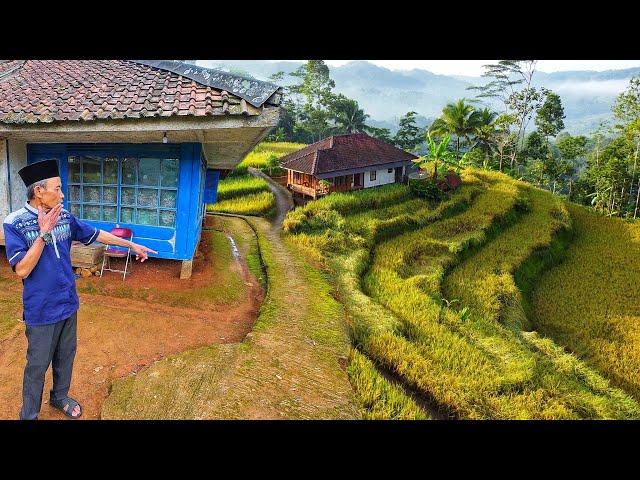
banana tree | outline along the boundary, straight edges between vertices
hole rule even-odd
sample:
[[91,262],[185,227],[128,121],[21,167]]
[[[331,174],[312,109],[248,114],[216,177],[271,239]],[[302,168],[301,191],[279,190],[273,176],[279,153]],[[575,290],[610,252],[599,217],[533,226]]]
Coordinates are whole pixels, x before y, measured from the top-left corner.
[[428,151],[427,155],[418,158],[418,159],[411,160],[418,165],[421,169],[425,170],[428,163],[430,162],[434,162],[433,178],[434,182],[437,178],[438,172],[438,163],[445,164],[456,164],[453,160],[454,154],[447,148],[451,139],[450,135],[445,136],[438,145],[431,137],[430,132],[427,132],[427,143]]

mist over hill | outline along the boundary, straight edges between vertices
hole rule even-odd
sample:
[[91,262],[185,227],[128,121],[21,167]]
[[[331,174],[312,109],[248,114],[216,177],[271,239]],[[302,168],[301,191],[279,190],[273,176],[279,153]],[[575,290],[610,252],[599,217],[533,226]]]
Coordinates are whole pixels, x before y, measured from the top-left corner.
[[[363,61],[354,61],[339,67],[330,67],[332,77],[337,85],[334,90],[356,100],[370,117],[369,125],[396,130],[399,118],[412,109],[419,114],[418,123],[422,126],[437,117],[445,104],[460,98],[473,99],[474,92],[466,89],[471,86],[483,84],[487,80],[482,77],[475,77],[455,75],[440,75],[419,69],[404,71],[395,71]],[[544,86],[560,95],[566,113],[565,123],[566,131],[572,134],[587,134],[595,130],[601,122],[612,117],[611,108],[617,95],[625,89],[631,77],[640,74],[640,67],[620,70],[594,71],[536,72],[533,81],[535,86]],[[211,60],[207,61],[198,60],[197,65],[206,67],[219,68],[265,80],[271,75],[279,71],[290,73],[297,69],[302,63],[284,61],[272,62],[262,60],[250,61]],[[286,85],[298,79],[286,76],[279,84]]]

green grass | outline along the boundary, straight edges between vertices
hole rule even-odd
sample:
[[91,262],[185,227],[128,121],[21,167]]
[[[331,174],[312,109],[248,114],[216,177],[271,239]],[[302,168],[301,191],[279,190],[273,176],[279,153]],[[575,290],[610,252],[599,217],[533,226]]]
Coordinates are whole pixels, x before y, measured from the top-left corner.
[[[380,201],[375,211],[368,199],[350,198],[332,202],[313,202],[300,211],[291,213],[287,219],[292,240],[312,252],[332,270],[340,299],[344,303],[354,344],[369,358],[393,371],[401,381],[423,394],[441,408],[463,418],[638,418],[640,411],[638,404],[621,390],[611,388],[605,378],[549,340],[519,329],[528,326],[516,280],[529,281],[545,267],[541,260],[534,265],[532,258],[558,257],[553,241],[568,228],[569,218],[561,205],[547,194],[502,175],[475,171],[464,173],[466,186],[440,205],[421,204],[415,199],[399,196],[395,201]],[[347,242],[349,249],[337,248],[339,241]],[[392,411],[380,404],[380,412]],[[447,298],[443,298],[443,280]]]

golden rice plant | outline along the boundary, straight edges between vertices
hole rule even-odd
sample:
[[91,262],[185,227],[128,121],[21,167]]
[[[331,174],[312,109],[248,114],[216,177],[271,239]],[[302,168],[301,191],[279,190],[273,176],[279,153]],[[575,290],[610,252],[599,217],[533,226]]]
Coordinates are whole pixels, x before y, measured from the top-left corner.
[[264,216],[269,217],[273,215],[275,211],[276,203],[274,195],[270,191],[266,191],[233,198],[207,205],[207,211],[214,212],[230,213],[244,215]]
[[524,185],[520,187],[526,192],[530,211],[524,214],[517,222],[505,229],[472,256],[453,268],[447,275],[443,284],[443,294],[449,299],[454,298],[469,309],[471,315],[487,318],[507,324],[519,330],[530,327],[521,305],[522,300],[519,289],[514,280],[514,272],[537,250],[548,248],[559,230],[570,228],[570,217],[561,200],[549,193],[535,188]]
[[[579,360],[549,340],[504,326],[491,314],[492,310],[462,309],[461,299],[444,298],[441,286],[447,272],[454,276],[458,262],[465,265],[494,241],[523,221],[532,221],[528,228],[544,227],[549,235],[538,238],[524,226],[519,231],[526,239],[518,246],[507,238],[503,241],[512,248],[504,254],[495,250],[492,259],[505,269],[484,273],[486,294],[477,288],[480,305],[491,306],[505,298],[518,299],[513,277],[535,252],[543,251],[552,235],[566,225],[568,217],[559,204],[547,206],[521,183],[499,174],[469,170],[464,173],[467,185],[441,205],[422,204],[411,198],[402,198],[372,207],[367,201],[359,202],[357,198],[321,203],[290,214],[292,238],[320,255],[333,273],[338,294],[345,306],[353,342],[367,356],[396,374],[398,379],[430,398],[444,410],[464,418],[639,418],[640,408],[637,403]],[[382,402],[378,411],[382,415],[393,415]],[[350,249],[340,249],[338,243],[352,241]]]
[[[622,392],[612,389],[594,391],[573,375],[562,375],[554,371],[553,362],[541,355],[535,355],[526,347],[522,347],[518,338],[495,322],[462,320],[459,314],[443,306],[443,300],[437,287],[448,265],[454,261],[452,253],[473,245],[480,245],[492,223],[507,214],[499,208],[510,195],[500,198],[499,188],[492,192],[490,187],[487,195],[480,195],[476,203],[464,213],[384,243],[376,249],[372,270],[365,278],[366,289],[401,319],[407,336],[421,355],[431,361],[430,371],[414,381],[423,383],[438,400],[451,406],[463,416],[475,418],[628,418],[638,414],[637,405],[630,404]],[[422,261],[422,278],[419,274],[403,280],[398,274],[409,263],[416,263],[414,248],[431,240],[436,247],[439,242],[448,241],[448,249],[435,249],[436,255],[427,255]],[[559,388],[545,388],[546,384],[559,384]],[[513,208],[517,204],[515,195],[511,195]],[[415,353],[406,352],[417,362]],[[423,292],[430,284],[432,291]],[[447,330],[438,329],[446,324]]]
[[396,385],[392,384],[379,373],[371,361],[367,357],[353,348],[350,353],[349,364],[347,368],[347,372],[357,398],[364,411],[364,419],[423,420],[430,418],[423,410],[419,408],[413,400],[405,394],[403,390]]
[[569,209],[573,222],[573,242],[568,246],[563,263],[542,275],[532,293],[532,307],[535,312],[535,327],[572,351],[602,372],[615,384],[630,392],[636,399],[640,399],[640,223],[626,222],[619,219],[602,217],[580,206],[570,205]]
[[260,169],[267,166],[267,160],[271,155],[275,155],[279,158],[293,152],[303,148],[307,145],[298,143],[286,142],[262,142],[255,147],[240,163],[235,169],[239,172],[246,172],[247,167],[251,167]]
[[269,190],[269,187],[267,183],[264,179],[255,177],[251,175],[242,175],[244,176],[233,177],[229,177],[219,182],[217,193],[217,201],[227,200],[233,198]]

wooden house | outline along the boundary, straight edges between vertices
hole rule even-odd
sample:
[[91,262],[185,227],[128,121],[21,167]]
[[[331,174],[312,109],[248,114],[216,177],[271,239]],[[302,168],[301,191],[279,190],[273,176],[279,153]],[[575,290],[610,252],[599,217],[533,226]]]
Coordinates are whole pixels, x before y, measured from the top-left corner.
[[417,156],[363,133],[339,135],[329,137],[283,157],[280,160],[282,167],[287,170],[287,187],[294,194],[315,199],[329,193],[363,189],[391,183],[401,183],[406,177],[408,168]]
[[25,61],[0,61],[0,217],[22,207],[26,200],[26,190],[17,172],[26,164],[47,159],[57,159],[61,173],[65,208],[87,222],[107,231],[116,226],[131,228],[139,242],[159,252],[158,257],[182,261],[188,272],[200,236],[205,203],[214,199],[220,174],[232,169],[278,122],[281,91],[276,85],[175,61],[29,60]]

